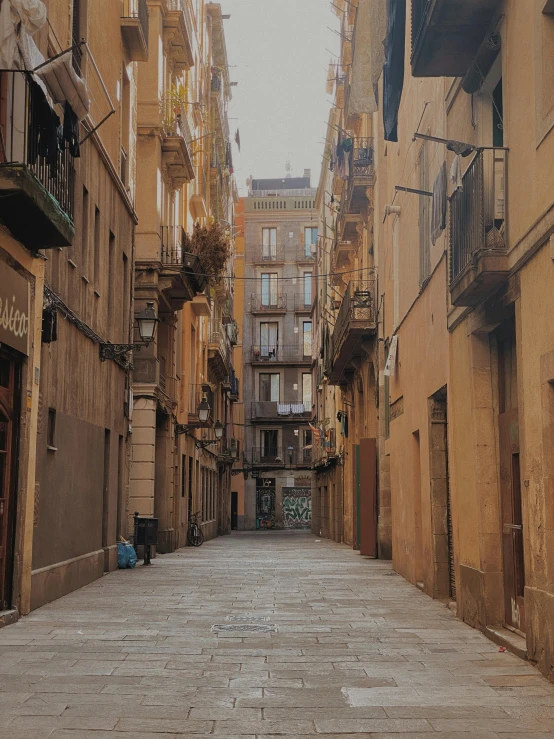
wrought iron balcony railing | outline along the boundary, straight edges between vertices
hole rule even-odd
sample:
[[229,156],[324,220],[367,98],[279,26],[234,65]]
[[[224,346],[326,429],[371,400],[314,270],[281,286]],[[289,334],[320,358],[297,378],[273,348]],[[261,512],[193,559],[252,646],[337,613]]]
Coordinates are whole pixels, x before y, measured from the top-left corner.
[[305,345],[279,345],[275,344],[259,345],[252,346],[250,355],[252,362],[280,362],[284,363],[291,362],[304,362],[311,361],[311,343]]
[[148,57],[149,19],[149,14],[147,0],[122,0],[123,4],[122,11],[122,34],[130,54],[131,61],[146,61]]
[[376,329],[375,277],[372,277],[362,281],[351,281],[348,286],[343,297],[333,332],[333,344],[335,352],[339,351],[345,336],[351,328],[372,330]]
[[257,247],[252,247],[248,252],[247,258],[250,263],[268,263],[284,261],[285,257],[284,245],[262,245]]
[[287,295],[274,292],[270,290],[268,293],[253,293],[251,296],[251,310],[259,312],[284,311],[287,307]]
[[505,254],[507,246],[507,223],[505,203],[507,164],[507,152],[502,149],[488,149],[476,153],[463,177],[463,189],[457,190],[451,198],[450,217],[450,284],[456,282],[468,267],[482,254]]
[[312,449],[299,449],[295,447],[290,449],[286,447],[276,446],[261,447],[255,447],[251,449],[251,460],[252,464],[256,464],[286,466],[307,465],[311,464],[312,456]]
[[293,402],[259,401],[252,401],[251,410],[251,418],[256,419],[292,420],[311,417],[311,405],[307,405],[302,402]]

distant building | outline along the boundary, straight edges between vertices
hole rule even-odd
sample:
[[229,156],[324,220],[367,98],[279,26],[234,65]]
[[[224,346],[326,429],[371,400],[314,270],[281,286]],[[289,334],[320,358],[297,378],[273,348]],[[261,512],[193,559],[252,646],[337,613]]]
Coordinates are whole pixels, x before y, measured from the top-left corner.
[[285,528],[310,528],[311,523],[312,405],[312,366],[313,344],[312,324],[313,274],[318,236],[318,220],[315,205],[316,190],[311,187],[310,174],[308,169],[303,178],[252,179],[248,197],[244,199],[244,222],[245,234],[244,261],[245,289],[243,331],[243,383],[249,389],[245,409],[245,463],[251,471],[246,485],[243,511],[238,517],[238,527],[244,529]]

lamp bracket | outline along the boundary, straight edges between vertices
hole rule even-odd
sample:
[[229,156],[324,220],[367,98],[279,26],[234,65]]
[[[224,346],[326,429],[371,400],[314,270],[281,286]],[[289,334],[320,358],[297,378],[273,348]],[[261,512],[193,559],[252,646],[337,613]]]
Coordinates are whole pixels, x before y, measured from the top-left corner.
[[140,343],[128,344],[113,344],[108,342],[108,343],[99,343],[100,351],[100,357],[101,361],[112,360],[119,358],[132,351],[138,351],[147,344]]

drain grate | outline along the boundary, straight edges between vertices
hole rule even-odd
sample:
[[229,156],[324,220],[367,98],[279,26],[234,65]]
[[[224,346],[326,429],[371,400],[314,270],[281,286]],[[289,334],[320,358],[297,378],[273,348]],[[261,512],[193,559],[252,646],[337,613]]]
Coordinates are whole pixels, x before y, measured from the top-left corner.
[[270,621],[268,617],[257,615],[231,615],[227,616],[226,620],[232,622],[243,622],[252,623],[261,622],[265,622]]
[[258,623],[242,623],[240,624],[216,624],[212,626],[211,630],[213,633],[234,632],[261,633],[274,633],[278,631],[274,624],[266,623],[262,624]]

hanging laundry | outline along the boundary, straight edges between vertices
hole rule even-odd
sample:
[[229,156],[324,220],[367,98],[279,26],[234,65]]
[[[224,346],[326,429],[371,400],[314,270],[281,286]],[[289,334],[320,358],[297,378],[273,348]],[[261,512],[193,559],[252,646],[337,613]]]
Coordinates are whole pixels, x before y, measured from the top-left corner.
[[431,236],[432,244],[434,245],[446,227],[447,195],[447,183],[446,164],[444,161],[440,168],[433,187],[432,208],[431,231]]
[[452,163],[450,170],[450,180],[453,186],[455,191],[463,190],[463,181],[462,177],[460,156],[456,155]]
[[64,107],[63,137],[65,142],[67,142],[70,154],[75,158],[80,158],[79,129],[79,122],[74,112],[69,103],[66,100]]
[[448,140],[446,144],[446,148],[450,151],[465,158],[470,154],[478,148],[473,145],[469,144],[455,140]]
[[383,116],[385,140],[394,142],[398,141],[398,116],[404,81],[406,22],[406,0],[388,0],[388,26],[385,44],[385,63],[383,69]]

